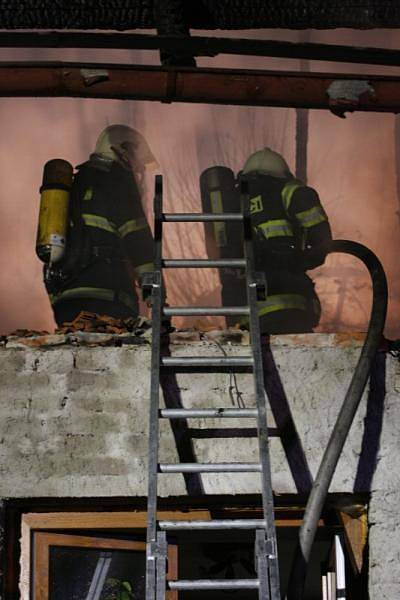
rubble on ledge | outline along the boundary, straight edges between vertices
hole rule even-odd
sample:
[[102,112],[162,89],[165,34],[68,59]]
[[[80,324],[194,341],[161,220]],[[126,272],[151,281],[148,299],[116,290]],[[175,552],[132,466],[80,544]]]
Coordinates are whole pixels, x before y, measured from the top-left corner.
[[[26,348],[53,349],[63,346],[85,346],[89,347],[106,346],[120,347],[126,345],[151,345],[151,329],[148,329],[143,335],[139,336],[128,332],[120,334],[78,332],[62,334],[38,333],[32,333],[28,335],[15,335],[3,336],[0,341],[0,347],[7,349],[22,349]],[[330,334],[320,333],[312,333],[310,334],[293,334],[274,336],[270,337],[271,346],[276,347],[298,348],[349,347],[361,347],[365,337],[363,333]],[[212,330],[205,333],[195,330],[187,330],[175,331],[168,334],[168,343],[174,345],[189,345],[199,343],[205,343],[221,345],[249,345],[249,332],[228,328],[227,330]]]
[[[54,333],[43,331],[18,330],[9,335],[0,337],[0,345],[7,348],[14,348],[35,347],[40,348],[55,347],[64,345],[83,346],[114,346],[151,344],[151,321],[144,317],[120,319],[83,311],[72,322],[66,323]],[[218,345],[249,345],[250,341],[249,331],[240,329],[236,327],[203,331],[195,328],[184,330],[175,330],[168,321],[163,326],[163,338],[170,344],[210,343]],[[272,346],[295,347],[319,347],[336,346],[340,347],[361,346],[365,338],[365,333],[347,332],[345,333],[319,333],[293,334],[270,336],[270,342]]]

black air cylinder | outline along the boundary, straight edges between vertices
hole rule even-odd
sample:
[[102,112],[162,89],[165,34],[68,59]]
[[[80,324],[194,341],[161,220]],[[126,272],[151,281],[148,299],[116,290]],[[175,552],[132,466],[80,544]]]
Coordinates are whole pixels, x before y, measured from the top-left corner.
[[[237,213],[241,211],[239,194],[234,173],[230,168],[222,166],[215,166],[207,169],[200,175],[200,182],[202,209],[203,213]],[[241,258],[243,254],[243,241],[242,224],[238,222],[205,222],[206,249],[209,258]],[[227,268],[219,270],[221,286],[222,305],[231,306],[242,304],[247,304],[244,273],[243,269]],[[234,325],[237,321],[237,317],[230,317],[226,319],[228,325]]]

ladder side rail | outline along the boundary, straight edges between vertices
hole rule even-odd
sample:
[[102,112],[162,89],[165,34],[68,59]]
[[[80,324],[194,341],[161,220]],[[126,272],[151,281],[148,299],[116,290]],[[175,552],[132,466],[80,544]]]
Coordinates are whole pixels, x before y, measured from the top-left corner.
[[255,549],[255,565],[259,583],[259,598],[263,600],[271,600],[269,576],[269,565],[266,539],[265,538],[265,530],[256,530]]
[[154,203],[154,274],[152,290],[152,341],[149,428],[148,476],[147,529],[146,578],[146,600],[156,600],[156,586],[158,546],[157,541],[157,486],[158,464],[159,426],[160,380],[161,344],[161,327],[163,296],[162,257],[162,176],[157,174],[156,179]]
[[276,532],[274,522],[274,511],[269,448],[265,389],[262,356],[260,327],[257,306],[257,283],[255,273],[251,218],[250,217],[248,189],[247,182],[242,181],[240,190],[243,215],[244,253],[246,261],[246,277],[248,305],[250,310],[249,324],[250,328],[250,338],[254,365],[253,369],[256,400],[258,411],[257,424],[258,428],[259,450],[261,467],[262,497],[264,516],[266,523],[267,544],[266,549],[268,553],[269,580],[271,589],[271,600],[280,600],[280,592],[279,569],[277,554]]
[[157,545],[156,588],[156,600],[165,600],[166,596],[166,588],[167,584],[166,577],[167,555],[167,539],[165,531],[158,531],[157,536]]

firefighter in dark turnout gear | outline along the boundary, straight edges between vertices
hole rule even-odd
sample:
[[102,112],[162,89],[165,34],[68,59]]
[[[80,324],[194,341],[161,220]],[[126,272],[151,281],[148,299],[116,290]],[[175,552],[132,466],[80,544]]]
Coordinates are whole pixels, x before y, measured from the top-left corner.
[[309,332],[318,324],[320,316],[320,304],[311,279],[306,275],[306,271],[323,264],[332,239],[328,218],[320,202],[317,192],[294,178],[282,156],[267,147],[249,156],[240,176],[248,182],[251,218],[254,231],[254,242],[255,264],[257,270],[265,273],[267,288],[266,300],[258,303],[261,331],[266,334],[293,333]]
[[71,192],[70,231],[67,240],[66,258],[61,266],[64,281],[50,297],[58,326],[72,320],[83,310],[120,318],[136,317],[138,313],[138,300],[133,281],[140,283],[141,274],[153,269],[153,238],[142,207],[136,172],[144,171],[144,165],[155,161],[143,137],[133,129],[122,125],[113,125],[106,128],[98,138],[95,153],[90,156],[89,160],[77,168]]

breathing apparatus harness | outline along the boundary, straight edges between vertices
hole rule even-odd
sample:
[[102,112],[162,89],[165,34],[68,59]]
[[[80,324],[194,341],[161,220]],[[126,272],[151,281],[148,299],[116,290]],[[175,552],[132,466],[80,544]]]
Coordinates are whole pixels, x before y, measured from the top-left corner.
[[[124,260],[118,244],[102,245],[92,245],[88,243],[88,239],[84,232],[85,224],[83,217],[83,199],[82,194],[73,192],[73,169],[71,164],[61,159],[55,159],[47,162],[44,168],[43,183],[40,189],[41,199],[36,250],[38,256],[44,263],[44,281],[47,291],[51,295],[56,295],[71,284],[87,269],[99,261]],[[110,171],[112,161],[95,154],[89,158],[94,168],[104,171]],[[78,165],[78,170],[84,165]]]

